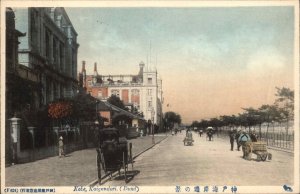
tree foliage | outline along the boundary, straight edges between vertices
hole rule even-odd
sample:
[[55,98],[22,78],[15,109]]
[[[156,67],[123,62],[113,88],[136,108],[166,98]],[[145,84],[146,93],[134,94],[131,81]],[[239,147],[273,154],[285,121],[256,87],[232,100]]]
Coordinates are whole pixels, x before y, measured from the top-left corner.
[[180,124],[181,124],[181,116],[178,114],[174,112],[170,111],[168,112],[166,112],[164,116],[164,118],[166,126],[170,127],[174,127],[173,126],[175,123]]
[[275,95],[277,98],[274,103],[275,104],[270,105],[266,104],[263,105],[257,109],[250,107],[246,108],[242,108],[243,112],[242,112],[237,115],[223,115],[219,117],[213,118],[207,120],[195,121],[192,122],[191,127],[198,127],[205,128],[209,126],[217,127],[224,126],[240,126],[249,127],[257,125],[261,126],[262,123],[268,123],[277,122],[287,122],[287,131],[288,129],[288,121],[293,120],[294,112],[294,91],[290,90],[291,89],[285,87],[281,88],[276,87],[277,91]]
[[48,107],[48,114],[50,118],[57,119],[61,119],[67,117],[71,115],[73,110],[72,106],[73,106],[71,102],[69,101],[57,101],[59,102],[54,102],[49,104]]
[[113,95],[106,100],[111,104],[116,106],[124,110],[128,110],[127,109],[124,104],[123,101],[121,101],[119,97],[115,95]]

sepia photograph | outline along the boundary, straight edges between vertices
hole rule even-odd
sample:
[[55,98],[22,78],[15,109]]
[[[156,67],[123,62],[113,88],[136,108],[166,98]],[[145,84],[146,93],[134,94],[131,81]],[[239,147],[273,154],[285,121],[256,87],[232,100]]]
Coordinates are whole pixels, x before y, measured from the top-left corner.
[[1,193],[193,193],[299,193],[299,1],[293,1],[98,1],[25,1],[3,0],[1,7]]

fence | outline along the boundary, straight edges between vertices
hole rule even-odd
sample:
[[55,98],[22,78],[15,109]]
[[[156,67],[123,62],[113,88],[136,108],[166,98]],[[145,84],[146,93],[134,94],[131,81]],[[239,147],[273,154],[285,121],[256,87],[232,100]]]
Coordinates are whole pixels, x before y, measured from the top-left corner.
[[283,133],[270,132],[272,133],[263,132],[265,133],[261,133],[261,140],[266,141],[268,146],[274,147],[291,150],[294,150],[294,133],[291,134]]
[[[258,139],[267,142],[267,146],[279,148],[287,150],[294,151],[294,131],[291,131],[288,133],[280,131],[273,131],[266,132],[266,131],[259,133],[259,132],[256,128],[256,134],[258,135]],[[218,136],[224,138],[229,138],[229,129],[226,128],[218,130]],[[248,127],[247,130],[245,131],[248,131]]]

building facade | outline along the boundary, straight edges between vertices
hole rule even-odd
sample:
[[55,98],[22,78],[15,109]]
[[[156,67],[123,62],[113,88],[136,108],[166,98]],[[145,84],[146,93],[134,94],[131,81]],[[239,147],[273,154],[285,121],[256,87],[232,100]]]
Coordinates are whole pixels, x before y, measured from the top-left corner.
[[139,65],[139,70],[138,74],[134,75],[102,75],[98,74],[96,62],[94,65],[94,73],[91,75],[86,75],[85,62],[83,60],[82,69],[79,75],[80,84],[89,93],[93,96],[101,100],[105,100],[111,96],[114,95],[118,96],[129,109],[133,109],[138,112],[143,114],[145,120],[150,120],[154,123],[158,125],[162,124],[162,80],[158,78],[157,70],[152,70],[148,68],[145,68],[145,64],[142,61]]
[[[20,66],[24,69],[30,69],[35,73],[36,77],[34,81],[39,83],[41,87],[40,95],[35,96],[35,102],[34,106],[39,106],[44,105],[56,99],[67,97],[71,97],[76,93],[78,88],[77,73],[77,52],[79,45],[77,42],[77,34],[64,8],[37,8],[23,8],[14,9],[16,20],[16,29],[27,34],[19,39],[18,59]],[[23,77],[28,75],[25,73],[21,73]]]

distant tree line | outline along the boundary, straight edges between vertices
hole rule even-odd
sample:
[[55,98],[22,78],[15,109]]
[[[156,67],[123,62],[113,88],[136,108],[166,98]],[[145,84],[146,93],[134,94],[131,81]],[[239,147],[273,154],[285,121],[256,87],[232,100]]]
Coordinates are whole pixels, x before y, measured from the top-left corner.
[[276,99],[274,103],[270,105],[266,104],[261,105],[260,107],[256,109],[252,107],[242,108],[243,112],[236,115],[223,115],[218,117],[205,120],[197,121],[192,121],[191,127],[207,128],[209,126],[216,127],[216,128],[228,126],[229,128],[234,127],[241,126],[249,129],[253,126],[258,126],[261,133],[261,127],[264,122],[267,126],[267,133],[269,128],[270,124],[276,122],[281,124],[285,123],[286,134],[288,133],[289,127],[289,122],[294,120],[294,91],[284,87],[280,88],[276,87]]

